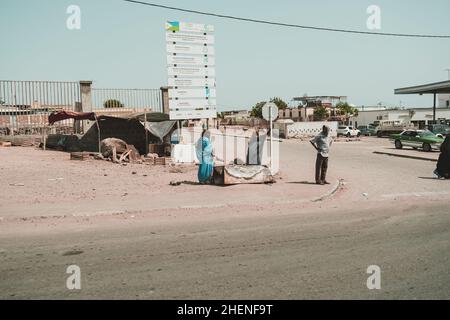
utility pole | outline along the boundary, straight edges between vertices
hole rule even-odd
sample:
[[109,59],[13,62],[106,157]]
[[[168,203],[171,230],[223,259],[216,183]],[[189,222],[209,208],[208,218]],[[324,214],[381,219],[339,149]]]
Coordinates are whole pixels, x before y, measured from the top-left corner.
[[447,71],[448,75],[448,79],[450,82],[450,68],[448,68],[443,71]]

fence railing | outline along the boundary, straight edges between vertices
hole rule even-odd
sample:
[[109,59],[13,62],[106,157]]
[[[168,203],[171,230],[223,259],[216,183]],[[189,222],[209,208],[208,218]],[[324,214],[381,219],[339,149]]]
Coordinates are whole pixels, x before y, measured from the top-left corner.
[[[100,115],[123,115],[140,112],[163,112],[163,101],[160,89],[113,89],[91,88],[91,82],[88,82],[88,93],[86,93],[85,82],[39,81],[16,81],[0,80],[0,135],[42,134],[48,123],[48,116],[53,112],[62,110],[75,111],[91,111],[91,109],[83,110],[82,102],[90,98],[93,111]],[[51,125],[51,133],[81,133],[82,127],[70,119]]]
[[[76,106],[80,104],[80,86],[78,82],[44,81],[0,81],[0,134],[14,135],[19,134],[41,134],[48,121],[47,120],[50,113],[60,110],[75,110]],[[74,124],[73,120],[67,120],[59,122],[54,128],[54,131],[66,133],[72,133],[74,130]]]
[[157,89],[112,89],[92,88],[92,102],[94,111],[115,112],[137,112],[146,111],[163,112],[161,90]]

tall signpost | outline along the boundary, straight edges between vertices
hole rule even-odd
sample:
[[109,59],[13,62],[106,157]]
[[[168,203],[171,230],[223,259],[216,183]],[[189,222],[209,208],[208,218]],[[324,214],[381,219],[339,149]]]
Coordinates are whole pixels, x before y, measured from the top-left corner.
[[214,28],[212,25],[188,23],[184,22],[175,21],[173,22],[167,22],[165,27],[166,31],[167,56],[168,74],[169,98],[169,113],[171,120],[201,119],[217,118],[217,112],[215,71]]
[[274,173],[273,166],[273,121],[277,119],[278,115],[278,108],[276,104],[272,102],[269,102],[264,105],[262,109],[262,113],[263,117],[265,120],[269,121],[270,131],[270,170],[272,174]]

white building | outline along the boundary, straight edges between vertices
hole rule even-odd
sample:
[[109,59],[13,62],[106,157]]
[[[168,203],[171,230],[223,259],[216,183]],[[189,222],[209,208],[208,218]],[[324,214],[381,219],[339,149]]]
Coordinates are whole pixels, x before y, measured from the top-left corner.
[[450,108],[450,94],[441,94],[439,95],[438,96],[438,108]]
[[[384,120],[395,121],[410,122],[419,127],[424,128],[433,121],[433,108],[411,108],[413,109],[399,110],[377,110],[359,111],[357,116],[352,119],[351,124],[355,126],[368,125],[378,121]],[[436,108],[436,120],[439,122],[450,122],[450,108]]]

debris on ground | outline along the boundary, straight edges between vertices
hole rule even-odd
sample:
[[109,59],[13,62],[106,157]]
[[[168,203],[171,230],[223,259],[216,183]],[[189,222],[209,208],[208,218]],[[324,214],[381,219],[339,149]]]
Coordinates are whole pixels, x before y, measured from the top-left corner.
[[10,186],[25,186],[25,184],[21,183],[17,183],[13,184],[10,184]]
[[154,153],[149,153],[145,158],[144,156],[143,162],[150,165],[161,165],[163,166],[172,164],[172,158],[170,157],[159,157],[158,154]]
[[24,147],[29,147],[38,146],[41,142],[41,138],[39,137],[28,135],[19,135],[15,136],[6,136],[0,137],[0,146],[5,147],[15,147],[19,146]]
[[11,147],[12,145],[12,143],[10,142],[0,142],[0,147]]
[[100,149],[102,155],[104,159],[108,159],[115,163],[121,163],[126,162],[135,163],[141,161],[141,157],[139,153],[136,148],[132,145],[127,144],[126,142],[120,139],[112,138],[108,138],[101,141]]

